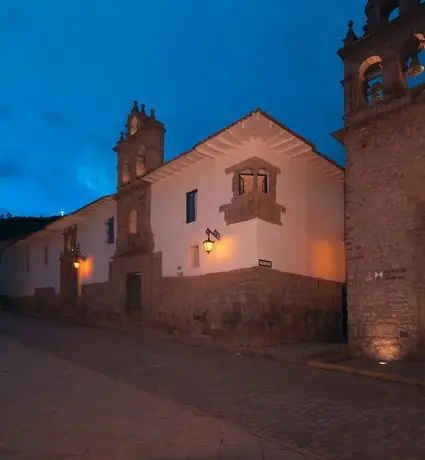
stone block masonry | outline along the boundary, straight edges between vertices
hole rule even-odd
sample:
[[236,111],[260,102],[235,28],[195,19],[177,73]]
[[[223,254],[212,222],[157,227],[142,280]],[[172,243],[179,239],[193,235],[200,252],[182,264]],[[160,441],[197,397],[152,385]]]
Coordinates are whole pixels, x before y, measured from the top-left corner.
[[225,272],[192,277],[163,278],[160,283],[158,302],[150,319],[154,323],[166,325],[185,331],[191,331],[229,340],[237,340],[245,344],[253,342],[264,345],[276,343],[315,340],[340,340],[342,336],[342,287],[341,283],[282,273],[262,266]]
[[[347,136],[346,207],[346,237],[349,340],[353,354],[380,360],[399,359],[420,354],[425,328],[425,197],[425,135],[425,105],[421,104],[411,104],[380,116],[367,125],[352,131]],[[383,274],[375,279],[375,272]]]
[[128,315],[125,309],[125,291],[119,287],[124,281],[124,277],[114,278],[117,283],[95,283],[82,286],[80,303],[72,312],[64,309],[60,302],[60,296],[51,288],[37,289],[34,296],[14,299],[15,308],[49,317],[62,316],[72,316],[92,324],[122,324],[124,320],[131,323],[138,323],[142,317],[146,327],[206,334],[218,339],[249,345],[262,345],[311,340],[336,341],[342,339],[342,287],[340,283],[283,273],[264,267],[255,267],[233,271],[190,277],[157,277],[152,269],[142,272],[142,315]]

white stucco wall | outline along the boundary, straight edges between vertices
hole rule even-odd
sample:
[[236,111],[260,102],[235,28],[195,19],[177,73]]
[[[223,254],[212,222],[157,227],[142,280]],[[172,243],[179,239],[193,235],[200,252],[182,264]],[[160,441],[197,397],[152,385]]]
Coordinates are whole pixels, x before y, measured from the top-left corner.
[[95,283],[108,281],[109,262],[115,251],[115,241],[111,244],[107,244],[107,228],[106,224],[109,218],[114,217],[115,231],[114,229],[115,239],[117,235],[116,224],[116,202],[112,201],[107,203],[101,208],[97,210],[92,214],[86,216],[82,222],[78,223],[78,240],[80,244],[81,251],[86,258],[86,261],[82,262],[79,268],[79,273],[81,284]]
[[286,207],[286,213],[283,217],[283,226],[278,226],[259,220],[259,258],[272,261],[274,269],[284,272],[343,282],[345,278],[344,247],[344,189],[343,182],[336,178],[325,174],[301,159],[288,159],[264,149],[262,155],[265,160],[280,168],[281,172],[277,177],[277,202]]
[[[336,179],[308,168],[307,163],[300,160],[290,160],[266,147],[261,141],[253,139],[237,149],[230,152],[222,159],[201,161],[177,174],[162,180],[152,185],[152,225],[155,242],[155,250],[163,253],[163,276],[177,276],[179,265],[184,276],[197,275],[257,266],[259,259],[271,260],[275,270],[338,281],[345,281],[343,237],[344,213],[343,184]],[[232,197],[231,175],[225,175],[225,169],[253,156],[257,156],[280,168],[281,172],[277,178],[277,202],[287,207],[287,214],[282,215],[283,225],[279,226],[256,219],[243,223],[227,226],[224,220],[224,214],[219,212],[220,205],[229,203]],[[197,219],[194,223],[186,224],[186,193],[198,189]],[[206,227],[219,230],[222,238],[215,246],[210,256],[204,253],[202,246]],[[188,258],[189,248],[194,245],[200,245],[200,268],[190,268]]]
[[[240,148],[233,151],[223,158],[215,160],[205,159],[175,175],[162,180],[152,185],[152,228],[154,235],[155,251],[162,251],[163,276],[176,276],[180,265],[184,276],[197,275],[226,271],[254,266],[258,265],[258,222],[255,220],[227,226],[224,220],[224,214],[219,212],[220,205],[229,203],[232,197],[232,175],[225,175],[225,169],[234,164],[259,154],[256,144],[247,143]],[[197,220],[186,225],[186,193],[198,189]],[[206,255],[201,244],[206,238],[205,232],[207,228],[220,231],[221,240],[215,244],[212,254]],[[200,268],[190,268],[188,257],[190,246],[199,245],[200,259]]]
[[[63,248],[63,229],[54,231],[44,230],[29,237],[6,249],[2,256],[0,267],[0,293],[16,297],[26,296],[34,294],[35,288],[46,287],[54,287],[56,292],[60,293],[60,255]],[[112,245],[107,243],[106,222],[110,217],[114,217],[116,222],[116,202],[108,202],[105,206],[97,210],[93,214],[86,216],[83,221],[78,222],[78,238],[82,252],[88,259],[79,266],[79,278],[82,284],[108,281],[109,261],[115,250],[115,241]],[[44,259],[44,249],[47,244],[49,248],[49,263],[45,266]],[[30,254],[30,267],[28,272],[26,265],[26,255],[28,250]]]
[[308,171],[307,182],[307,227],[308,243],[307,247],[308,259],[308,269],[310,276],[344,282],[346,281],[345,266],[344,217],[344,186],[343,182],[334,177],[329,177],[313,168]]
[[[36,287],[54,287],[56,292],[59,292],[60,281],[59,262],[59,258],[62,247],[62,236],[60,232],[41,231],[34,235],[27,238],[8,248],[2,256],[0,289],[2,294],[9,295],[13,297],[20,297],[32,295]],[[48,246],[48,264],[45,266],[44,251],[46,246]],[[29,270],[27,270],[27,264],[26,259],[29,251]]]

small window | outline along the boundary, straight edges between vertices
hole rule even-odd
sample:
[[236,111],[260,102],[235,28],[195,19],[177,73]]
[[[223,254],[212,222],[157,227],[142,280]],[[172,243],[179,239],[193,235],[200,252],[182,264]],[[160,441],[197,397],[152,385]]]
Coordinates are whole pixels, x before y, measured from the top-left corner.
[[27,274],[30,270],[30,252],[31,251],[27,250],[26,255],[26,268]]
[[199,246],[197,245],[189,248],[189,268],[198,268],[200,265],[200,263]]
[[186,196],[186,223],[190,223],[196,221],[197,215],[197,190],[193,190],[193,191],[187,193]]
[[110,244],[114,243],[115,239],[114,234],[114,217],[112,217],[108,219],[107,224],[107,243]]
[[44,248],[44,266],[48,266],[49,264],[49,247],[47,244]]

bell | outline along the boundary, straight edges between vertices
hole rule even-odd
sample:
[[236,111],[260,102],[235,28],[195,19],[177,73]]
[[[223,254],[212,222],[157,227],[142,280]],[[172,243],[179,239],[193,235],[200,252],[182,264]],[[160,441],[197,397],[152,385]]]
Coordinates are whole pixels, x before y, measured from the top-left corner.
[[420,63],[418,55],[414,55],[416,56],[412,57],[411,64],[408,68],[406,72],[409,77],[416,77],[420,75],[425,71],[425,67]]
[[379,82],[376,83],[369,87],[368,92],[368,93],[371,97],[371,101],[376,103],[382,100],[382,90],[383,88],[381,83]]

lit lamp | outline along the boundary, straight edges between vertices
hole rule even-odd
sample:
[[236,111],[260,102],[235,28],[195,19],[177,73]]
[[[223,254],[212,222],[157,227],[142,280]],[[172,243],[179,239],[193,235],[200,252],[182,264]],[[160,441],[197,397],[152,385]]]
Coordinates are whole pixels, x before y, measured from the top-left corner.
[[75,269],[78,269],[82,260],[85,260],[85,257],[82,255],[79,244],[77,244],[75,249],[73,249],[73,264]]
[[209,236],[208,235],[207,241],[206,239],[203,243],[204,250],[208,255],[212,250],[214,245],[214,241],[211,240]]
[[206,231],[207,236],[207,240],[203,241],[203,246],[204,250],[207,254],[208,255],[211,253],[214,246],[214,240],[210,239],[212,235],[217,241],[220,240],[220,234],[217,230],[211,231],[208,227]]

